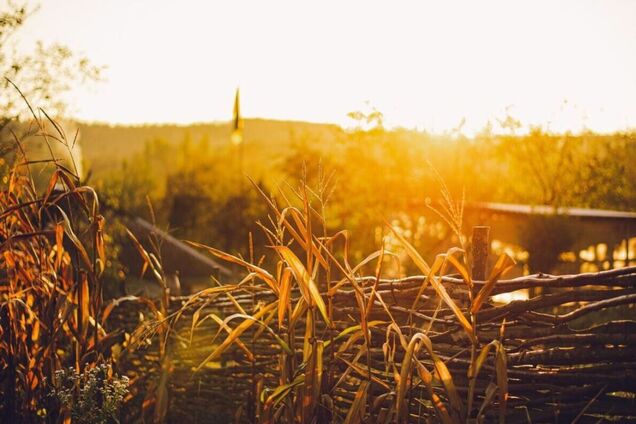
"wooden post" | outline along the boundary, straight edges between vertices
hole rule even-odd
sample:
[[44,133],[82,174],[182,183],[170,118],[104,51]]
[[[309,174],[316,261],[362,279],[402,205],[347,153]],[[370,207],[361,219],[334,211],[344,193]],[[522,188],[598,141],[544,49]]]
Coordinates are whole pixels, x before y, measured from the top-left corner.
[[472,255],[473,259],[472,274],[473,280],[485,281],[486,277],[486,267],[490,248],[489,239],[489,234],[490,226],[473,226],[472,243]]

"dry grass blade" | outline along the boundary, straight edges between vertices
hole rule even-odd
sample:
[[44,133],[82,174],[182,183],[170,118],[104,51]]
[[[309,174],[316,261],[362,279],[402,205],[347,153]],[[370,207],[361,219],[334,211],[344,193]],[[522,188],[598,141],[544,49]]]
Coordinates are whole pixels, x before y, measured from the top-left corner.
[[414,262],[418,268],[422,271],[424,275],[428,275],[430,272],[430,267],[427,262],[423,259],[419,253],[396,229],[394,229],[392,225],[385,221],[385,224],[388,226],[395,236],[400,242],[407,252],[409,256]]
[[353,401],[345,419],[343,424],[357,424],[363,422],[365,414],[367,394],[369,383],[368,381],[363,381],[360,385]]
[[446,407],[439,396],[435,392],[432,383],[433,376],[418,360],[417,364],[417,371],[420,378],[427,388],[430,397],[437,414],[443,424],[453,424],[453,421],[450,416]]
[[495,365],[497,381],[497,385],[499,392],[500,422],[505,421],[506,408],[508,395],[507,368],[506,352],[502,342],[495,340],[483,347],[477,358],[471,364],[468,371],[468,377],[470,381],[471,393],[474,389],[475,383],[480,371],[486,360],[491,349],[495,348]]
[[464,315],[457,305],[448,294],[441,282],[434,278],[431,280],[431,284],[434,288],[438,294],[451,309],[455,315],[458,319],[460,324],[464,329],[470,338],[474,343],[475,339],[475,336],[473,327]]
[[478,413],[477,418],[478,422],[483,422],[484,418],[484,412],[492,402],[494,398],[494,396],[497,391],[497,385],[491,382],[487,387],[485,393],[484,399]]
[[92,269],[92,262],[89,257],[87,252],[82,243],[76,235],[73,230],[69,219],[65,212],[60,208],[56,206],[63,219],[64,230],[66,234],[72,242],[76,248],[79,253],[81,258],[88,269]]
[[91,313],[90,302],[89,286],[89,282],[87,276],[83,275],[80,285],[78,301],[79,313],[80,318],[79,322],[81,331],[80,332],[83,340],[85,340],[87,335],[89,322]]
[[[450,401],[455,420],[462,420],[464,416],[463,405],[459,396],[452,377],[444,362],[434,353],[431,341],[427,336],[422,333],[417,333],[411,339],[407,347],[400,372],[399,383],[396,392],[396,408],[398,421],[406,419],[405,402],[407,388],[411,378],[413,365],[419,363],[416,356],[421,347],[424,346],[433,361],[436,373],[443,385]],[[431,395],[433,392],[430,374],[425,369],[420,369],[418,364],[418,371],[423,381],[427,386]]]
[[290,328],[294,327],[299,318],[304,314],[308,306],[306,301],[305,301],[304,297],[300,297],[297,302],[292,312],[291,316],[289,320],[289,326]]
[[397,258],[397,255],[391,252],[384,249],[382,249],[372,253],[360,262],[347,273],[347,277],[344,278],[330,288],[327,295],[333,296],[348,282],[350,282],[350,275],[355,276],[362,268],[370,263],[377,258],[379,260],[384,258],[384,256],[388,256],[393,258]]
[[433,362],[436,374],[442,383],[448,396],[454,414],[456,419],[461,419],[465,415],[464,406],[459,395],[453,379],[446,365],[434,351],[430,339],[421,333],[420,337],[423,345],[428,352]]
[[[215,321],[219,327],[219,328],[225,330],[231,336],[233,331],[227,324],[227,323],[215,314],[207,314],[202,320],[197,323],[200,324],[206,319],[211,319]],[[235,340],[235,342],[240,349],[244,351],[245,354],[248,361],[254,360],[254,355],[241,340],[237,337]],[[194,314],[193,313],[190,344],[192,341],[192,335],[194,331],[195,325],[197,325]],[[195,314],[199,313],[200,309],[196,311],[195,310]]]
[[[306,226],[303,222],[303,214],[297,209],[293,207],[288,207],[282,211],[279,217],[279,224],[283,224],[289,231],[292,236],[299,244],[303,250],[312,254],[325,269],[328,267],[327,261],[325,260],[317,246],[312,241],[311,232],[311,226]],[[303,239],[287,219],[288,212],[291,216],[299,229],[300,233],[306,235]]]
[[345,378],[352,370],[367,381],[371,380],[373,382],[383,387],[387,390],[391,390],[391,387],[383,380],[369,373],[367,368],[358,364],[357,362],[362,354],[366,352],[365,346],[361,344],[360,348],[353,361],[350,361],[345,358],[341,356],[337,357],[348,366],[347,370],[342,374],[340,380],[333,387],[337,387]]
[[468,270],[468,266],[466,265],[465,261],[461,261],[455,256],[461,255],[465,260],[465,250],[458,248],[451,248],[446,254],[446,259],[455,267],[469,287],[472,288],[473,284],[472,279]]
[[226,261],[240,265],[255,273],[265,282],[274,293],[278,294],[279,292],[275,278],[267,271],[233,255],[228,254],[219,250],[196,242],[186,241],[189,245],[206,250],[215,256]]
[[55,232],[56,246],[55,244],[56,250],[56,254],[55,265],[56,269],[59,269],[61,264],[64,252],[63,241],[64,227],[57,222]]
[[505,423],[506,410],[507,406],[508,394],[507,362],[506,353],[504,347],[501,343],[498,343],[496,349],[496,356],[495,365],[496,369],[497,383],[499,390],[499,420],[500,424]]
[[397,422],[406,422],[408,418],[408,407],[406,403],[406,396],[408,388],[411,382],[412,368],[415,355],[421,346],[421,339],[416,335],[411,340],[408,345],[401,365],[398,385],[396,390],[395,405],[397,418]]
[[313,347],[312,343],[314,336],[314,322],[313,315],[310,310],[307,310],[305,325],[305,328],[303,344],[303,363],[307,363],[311,355]]
[[[474,329],[463,313],[447,292],[442,283],[434,277],[430,279],[430,283],[437,293],[451,309],[457,318],[460,324],[464,329],[472,341],[475,341]],[[387,224],[406,249],[407,252],[418,268],[426,275],[431,274],[431,269],[411,244],[388,224]]]
[[278,325],[280,329],[283,325],[286,312],[291,310],[291,278],[292,272],[289,267],[285,267],[282,274],[280,286],[280,295],[278,307]]
[[321,314],[325,322],[328,326],[332,325],[329,319],[326,306],[318,289],[316,284],[305,267],[295,254],[286,246],[274,246],[273,248],[277,251],[289,266],[301,289],[301,291],[308,305],[315,305]]
[[473,379],[477,377],[482,367],[486,361],[491,348],[496,348],[501,344],[498,340],[494,340],[483,347],[478,356],[470,365],[468,371],[468,378]]
[[[349,327],[341,331],[333,340],[336,341],[341,339],[350,334],[358,332],[362,335],[361,331],[362,325],[358,324]],[[374,320],[367,323],[367,328],[376,327],[387,323],[386,321]],[[328,345],[329,341],[325,344]]]
[[272,418],[272,410],[290,394],[294,388],[304,383],[305,375],[301,374],[295,378],[293,382],[281,385],[276,388],[267,398],[264,403],[263,411],[265,416],[264,423],[269,423],[273,422],[271,416]]
[[415,312],[420,299],[430,282],[440,270],[443,266],[445,262],[445,255],[437,255],[435,260],[424,282],[420,286],[417,293],[411,306],[410,315],[410,320],[412,315]]
[[148,267],[152,265],[152,262],[146,250],[142,245],[134,234],[128,229],[126,229],[126,233],[133,243],[134,246],[143,260],[143,263],[140,278],[144,278],[143,277]]
[[229,284],[221,286],[204,289],[190,296],[186,302],[183,305],[177,312],[175,317],[175,321],[178,321],[183,313],[197,300],[203,297],[211,296],[215,296],[222,293],[228,293],[237,289],[252,276],[256,274],[250,274],[238,284]]
[[320,393],[324,368],[324,360],[323,355],[326,342],[320,340],[316,342],[315,359],[315,374],[314,391],[313,395],[316,400],[320,398]]
[[477,313],[494,288],[496,283],[507,271],[513,267],[516,263],[510,256],[504,253],[498,259],[486,283],[479,292],[472,304],[471,311],[473,314]]
[[277,302],[273,302],[263,307],[251,317],[248,316],[242,323],[238,325],[218,347],[196,367],[195,371],[200,370],[208,362],[217,360],[225,350],[231,346],[238,337],[239,337],[256,322],[262,318],[266,314],[277,306]]

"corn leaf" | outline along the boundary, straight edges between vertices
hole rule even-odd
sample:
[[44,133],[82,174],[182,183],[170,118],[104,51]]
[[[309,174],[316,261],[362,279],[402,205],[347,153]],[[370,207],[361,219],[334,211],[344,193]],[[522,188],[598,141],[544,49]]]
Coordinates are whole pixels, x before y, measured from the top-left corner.
[[499,420],[500,424],[505,423],[505,419],[508,396],[507,362],[505,350],[502,344],[498,342],[496,353],[496,362],[495,360],[496,368],[497,382],[499,389]]
[[344,424],[357,424],[362,422],[364,418],[366,406],[367,393],[369,384],[368,379],[362,382],[355,395],[355,397],[345,419]]
[[302,292],[308,305],[315,305],[318,309],[328,326],[332,325],[328,316],[326,306],[314,281],[311,277],[302,263],[294,253],[287,246],[274,246],[274,248],[288,264],[300,286],[301,286],[305,289],[300,291]]
[[201,244],[196,242],[186,241],[191,246],[206,250],[210,253],[219,258],[224,260],[244,267],[250,271],[254,272],[260,278],[278,295],[279,291],[275,278],[267,271],[261,268],[235,256],[226,253],[212,247]]
[[400,242],[416,265],[422,271],[424,275],[428,275],[430,272],[430,267],[417,251],[406,239],[387,222],[385,223],[391,230],[395,236]]
[[515,265],[517,263],[510,256],[504,253],[498,257],[498,259],[487,281],[474,300],[471,309],[472,314],[477,313],[494,288],[495,285],[499,278]]
[[291,272],[290,268],[286,267],[283,271],[281,279],[280,288],[280,296],[278,306],[278,325],[280,329],[283,325],[286,312],[291,309]]
[[[430,279],[430,283],[437,293],[451,309],[457,317],[459,322],[473,342],[475,337],[473,328],[460,309],[448,294],[441,281],[434,277]],[[405,247],[408,254],[421,271],[426,275],[430,274],[431,269],[425,261],[421,257],[414,247],[403,237],[391,227],[390,227],[394,233]]]
[[469,272],[465,262],[459,260],[456,256],[460,255],[464,256],[465,253],[464,250],[457,248],[451,248],[447,253],[447,260],[455,267],[469,287],[472,288],[473,284],[472,279]]
[[231,332],[228,336],[209,356],[196,367],[195,371],[199,370],[208,362],[217,360],[225,350],[231,346],[234,341],[262,317],[277,306],[277,302],[272,302],[261,309],[251,317],[248,317]]
[[419,361],[416,363],[417,367],[418,374],[424,383],[427,388],[429,392],[430,397],[437,414],[443,424],[453,424],[453,421],[450,416],[446,407],[441,399],[434,391],[432,384],[432,375]]

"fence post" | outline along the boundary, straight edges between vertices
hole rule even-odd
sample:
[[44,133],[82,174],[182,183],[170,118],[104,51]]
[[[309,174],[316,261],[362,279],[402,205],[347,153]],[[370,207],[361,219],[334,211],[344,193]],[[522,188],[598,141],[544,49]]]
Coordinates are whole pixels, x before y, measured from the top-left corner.
[[482,281],[486,279],[486,268],[489,251],[489,234],[490,226],[474,226],[472,236],[472,255],[473,259],[472,274],[472,279]]

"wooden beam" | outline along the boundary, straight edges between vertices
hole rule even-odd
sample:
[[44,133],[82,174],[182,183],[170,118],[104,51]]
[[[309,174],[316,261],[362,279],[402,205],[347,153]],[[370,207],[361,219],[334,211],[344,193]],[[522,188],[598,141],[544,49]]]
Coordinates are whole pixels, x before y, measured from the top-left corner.
[[472,243],[472,255],[473,259],[472,274],[472,279],[482,281],[486,279],[486,267],[490,248],[489,241],[489,236],[490,226],[473,226]]

